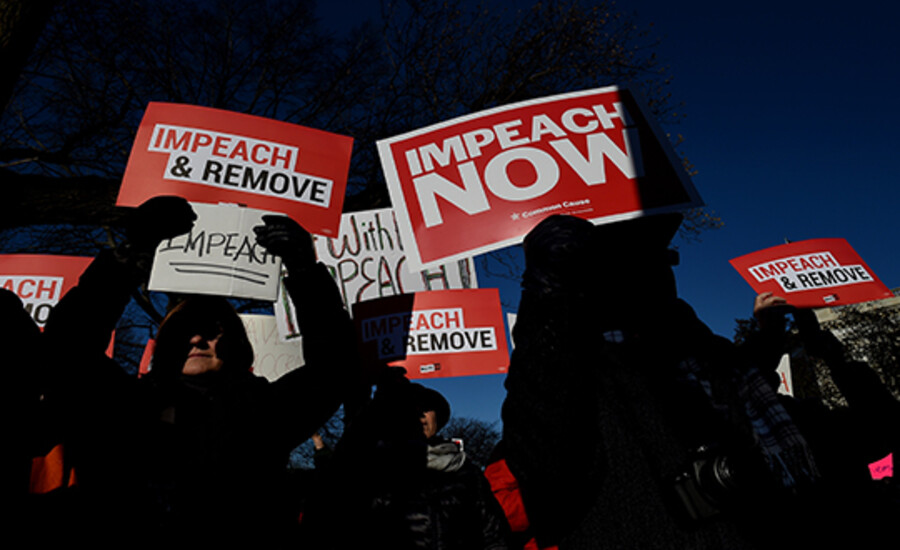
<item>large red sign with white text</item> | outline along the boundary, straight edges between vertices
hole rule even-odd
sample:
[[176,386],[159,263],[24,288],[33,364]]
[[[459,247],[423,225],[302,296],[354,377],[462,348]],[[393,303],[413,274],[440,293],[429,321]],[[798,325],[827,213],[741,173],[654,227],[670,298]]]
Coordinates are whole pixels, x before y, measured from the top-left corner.
[[400,225],[412,247],[407,252],[409,267],[414,270],[517,243],[542,219],[553,214],[569,214],[600,223],[702,205],[701,200],[664,134],[631,92],[614,86],[532,100],[468,115],[378,142],[379,155]]
[[892,293],[876,276],[845,239],[832,238],[800,241],[765,249],[730,260],[732,265],[757,293],[771,292],[786,299],[789,304],[799,307],[820,307],[844,305],[892,297]]
[[39,326],[43,327],[53,308],[64,294],[77,284],[78,279],[93,258],[70,256],[14,254],[12,255],[0,255],[0,287],[13,292],[21,299],[25,308]]
[[135,207],[152,196],[177,195],[195,202],[216,203],[223,202],[240,204],[258,209],[285,213],[311,232],[329,236],[336,235],[342,212],[353,138],[261,117],[197,106],[150,102],[145,112],[134,142],[116,204]]
[[423,292],[393,296],[354,304],[353,315],[358,331],[361,352],[367,364],[401,366],[406,368],[408,378],[416,379],[506,373],[509,357],[498,289],[461,289]]

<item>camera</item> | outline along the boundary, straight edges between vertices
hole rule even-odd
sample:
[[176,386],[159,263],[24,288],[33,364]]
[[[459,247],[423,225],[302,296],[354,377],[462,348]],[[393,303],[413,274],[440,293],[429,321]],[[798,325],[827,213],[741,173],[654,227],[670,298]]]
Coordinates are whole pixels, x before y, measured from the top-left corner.
[[682,511],[692,520],[701,520],[714,517],[722,513],[737,498],[742,485],[738,483],[738,471],[735,459],[728,454],[707,446],[702,446],[693,452],[693,460],[684,471],[675,477],[673,484],[676,499]]

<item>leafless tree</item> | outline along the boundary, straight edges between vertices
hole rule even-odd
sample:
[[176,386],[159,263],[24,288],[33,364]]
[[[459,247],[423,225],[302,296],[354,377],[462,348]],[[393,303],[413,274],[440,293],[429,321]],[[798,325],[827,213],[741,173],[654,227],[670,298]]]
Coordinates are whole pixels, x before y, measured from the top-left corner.
[[[545,95],[618,83],[640,89],[664,125],[679,118],[668,92],[669,72],[656,61],[657,42],[609,1],[571,0],[520,3],[517,9],[497,8],[498,2],[382,0],[380,14],[354,28],[326,29],[317,21],[314,0],[211,0],[199,3],[170,0],[40,0],[41,11],[20,11],[31,4],[19,1],[3,3],[0,37],[31,36],[24,46],[2,50],[11,74],[18,74],[0,120],[0,185],[5,197],[0,203],[0,251],[92,255],[118,241],[122,212],[113,206],[135,132],[148,101],[166,101],[201,105],[265,116],[355,137],[346,211],[390,205],[374,144],[376,140],[481,109]],[[694,234],[719,222],[701,210],[688,218],[685,234]],[[151,297],[144,291],[139,301],[152,324],[154,318]],[[517,264],[513,256],[495,266],[516,276]]]
[[834,320],[827,323],[825,327],[833,332],[841,341],[849,357],[856,360],[867,362],[880,376],[882,380],[895,396],[900,397],[900,315],[895,307],[869,308],[857,306],[849,306],[841,309]]
[[491,454],[500,439],[501,435],[496,423],[490,423],[473,417],[452,417],[440,432],[442,436],[452,439],[457,438],[462,440],[464,450],[469,460],[483,470],[488,465]]
[[[383,0],[381,17],[354,29],[323,29],[316,20],[313,1],[212,0],[208,2],[60,0],[13,90],[12,99],[0,119],[0,175],[9,200],[4,202],[1,228],[41,224],[115,224],[119,217],[112,205],[138,123],[148,100],[196,104],[255,114],[355,136],[347,210],[385,206],[388,202],[374,145],[375,140],[462,114],[533,97],[615,83],[626,83],[641,89],[664,124],[677,118],[667,91],[668,73],[655,59],[656,42],[610,3],[580,1],[534,2],[516,11],[496,10],[491,2]],[[700,213],[691,217],[690,232],[715,225],[718,221]]]

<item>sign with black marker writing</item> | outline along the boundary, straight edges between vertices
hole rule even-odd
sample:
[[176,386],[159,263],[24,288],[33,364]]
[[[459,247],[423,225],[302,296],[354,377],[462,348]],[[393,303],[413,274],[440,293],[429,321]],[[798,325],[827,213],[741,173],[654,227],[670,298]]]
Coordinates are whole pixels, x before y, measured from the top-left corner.
[[434,290],[473,288],[477,286],[474,267],[471,258],[448,262],[429,269],[410,271],[406,254],[406,247],[393,209],[387,208],[343,214],[339,235],[335,238],[316,238],[317,259],[328,266],[340,289],[348,310],[355,303],[366,300],[406,293]]
[[255,375],[264,377],[269,380],[273,381],[291,371],[302,366],[304,362],[301,338],[288,342],[282,341],[278,333],[275,317],[271,315],[251,314],[241,314],[240,316],[246,328],[248,337],[254,349],[254,356],[253,371]]
[[[475,265],[470,257],[413,272],[408,269],[406,246],[397,223],[395,212],[391,207],[343,214],[338,237],[332,238],[315,236],[315,246],[318,260],[327,266],[339,288],[346,310],[351,311],[354,304],[362,301],[409,293],[438,290],[477,288]],[[293,305],[283,287],[275,303],[275,313],[282,339],[287,341],[299,336]]]
[[829,238],[794,242],[758,251],[730,260],[732,265],[757,293],[770,292],[786,299],[788,303],[797,307],[821,307],[851,304],[892,297],[892,293],[876,276],[845,239]]
[[209,294],[274,301],[276,297],[281,265],[280,258],[269,253],[257,243],[252,227],[263,224],[261,217],[269,212],[232,205],[214,205],[191,203],[199,218],[190,232],[162,242],[157,249],[149,285],[150,290],[159,291]]

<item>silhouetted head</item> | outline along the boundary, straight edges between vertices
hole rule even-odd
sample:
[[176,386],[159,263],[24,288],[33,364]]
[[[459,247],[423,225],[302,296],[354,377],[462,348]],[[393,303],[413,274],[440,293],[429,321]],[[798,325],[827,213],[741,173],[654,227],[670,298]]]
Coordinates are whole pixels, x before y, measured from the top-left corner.
[[601,299],[609,307],[627,307],[638,302],[673,298],[677,295],[671,266],[678,263],[676,252],[668,247],[682,220],[681,214],[661,214],[595,226],[591,222],[570,216],[555,215],[542,220],[524,239],[526,269],[522,284],[525,289],[540,292],[550,292]]
[[450,406],[446,399],[437,391],[418,384],[413,384],[415,405],[421,416],[423,428],[426,438],[431,438],[446,425],[450,416]]
[[230,373],[248,371],[252,366],[254,355],[243,322],[226,298],[217,296],[191,295],[183,300],[170,311],[159,327],[153,359],[153,372],[158,376],[183,374],[194,375],[215,371]]

